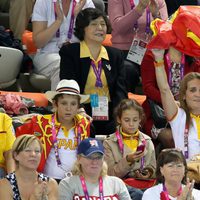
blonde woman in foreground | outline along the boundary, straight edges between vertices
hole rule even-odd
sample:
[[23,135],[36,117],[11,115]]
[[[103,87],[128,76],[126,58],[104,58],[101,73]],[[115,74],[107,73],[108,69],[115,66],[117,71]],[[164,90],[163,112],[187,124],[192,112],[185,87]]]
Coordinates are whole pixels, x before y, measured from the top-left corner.
[[16,164],[16,168],[15,172],[8,174],[4,179],[0,180],[0,199],[5,200],[42,200],[46,199],[51,200],[58,200],[58,187],[56,181],[36,171],[40,161],[42,149],[42,145],[40,141],[36,137],[32,135],[23,135],[18,137],[17,137],[13,145],[12,151],[14,160]]

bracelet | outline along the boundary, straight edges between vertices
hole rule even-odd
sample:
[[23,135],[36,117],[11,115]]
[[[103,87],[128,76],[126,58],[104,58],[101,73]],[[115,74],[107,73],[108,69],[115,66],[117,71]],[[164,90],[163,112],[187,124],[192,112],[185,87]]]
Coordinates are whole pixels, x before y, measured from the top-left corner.
[[164,60],[160,60],[162,61],[154,62],[154,66],[156,67],[160,67],[164,65]]

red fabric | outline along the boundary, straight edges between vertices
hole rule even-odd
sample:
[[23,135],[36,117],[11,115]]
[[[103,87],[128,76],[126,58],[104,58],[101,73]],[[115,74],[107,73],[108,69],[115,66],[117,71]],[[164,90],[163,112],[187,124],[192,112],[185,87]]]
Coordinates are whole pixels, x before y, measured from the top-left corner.
[[170,45],[171,44],[176,42],[176,37],[173,32],[172,30],[172,26],[171,22],[158,19],[155,21],[151,23],[154,24],[154,28],[156,29],[157,33],[157,35],[151,38],[153,39],[149,42],[147,48],[151,49],[155,48],[156,49],[160,49],[160,48],[164,49],[168,49]]
[[[32,117],[31,122],[30,122],[18,127],[16,131],[16,137],[17,137],[24,134],[31,134],[36,136],[39,138],[43,145],[43,150],[40,163],[38,167],[38,172],[43,172],[45,165],[47,159],[53,144],[52,129],[51,120],[52,122],[52,115],[40,116],[39,115],[37,116]],[[87,138],[90,134],[90,123],[86,123],[85,120],[85,118],[83,118],[77,123],[76,127],[79,126],[82,128],[82,134],[84,127],[87,131]],[[60,126],[55,125],[56,131],[57,134]],[[81,140],[85,138],[85,135],[81,134]]]
[[[145,95],[156,102],[161,104],[161,98],[159,90],[157,84],[156,80],[154,62],[154,58],[151,51],[149,49],[145,55],[143,60],[141,64],[141,70],[142,84],[144,95]],[[153,123],[153,121],[151,117],[151,113],[149,105],[147,99],[142,105],[144,109],[146,116],[146,121],[144,125],[145,133],[150,136],[151,136],[151,130]],[[191,67],[186,61],[184,70],[185,74],[186,74],[193,71],[194,72],[200,72],[200,62],[193,63]],[[165,67],[168,77],[167,63],[165,58],[164,63],[165,63]]]
[[122,181],[126,182],[124,183],[135,188],[142,189],[146,189],[151,187],[156,183],[156,179],[144,180],[140,180],[132,178],[128,178]]
[[[47,126],[47,127],[45,130],[46,136],[50,135],[48,136],[50,137],[44,137],[43,132],[41,129],[41,128],[37,122],[37,116],[34,116],[31,121],[30,123],[27,123],[17,128],[16,133],[16,137],[17,137],[24,134],[31,134],[35,135],[41,140],[42,144],[45,144],[42,146],[46,148],[42,151],[41,159],[40,163],[38,167],[38,172],[43,172],[44,167],[45,165],[46,159],[47,159],[51,149],[51,145],[48,141],[48,138],[53,145],[53,139],[51,133],[51,126]],[[41,123],[42,127],[44,127],[49,124],[48,123],[47,119],[42,118],[41,121],[43,122]],[[55,128],[58,130],[58,127]],[[44,140],[42,139],[45,138]],[[46,156],[45,154],[46,151]]]
[[172,46],[178,50],[188,55],[193,56],[200,57],[200,45],[195,42],[190,38],[189,38],[187,34],[189,30],[190,31],[195,34],[198,38],[198,42],[200,43],[200,6],[180,6],[178,10],[174,15],[174,17],[177,13],[177,15],[174,20],[175,21],[167,21],[156,19],[152,24],[157,33],[148,44],[148,48],[151,49],[155,48],[162,49],[168,49],[170,45],[171,46]]

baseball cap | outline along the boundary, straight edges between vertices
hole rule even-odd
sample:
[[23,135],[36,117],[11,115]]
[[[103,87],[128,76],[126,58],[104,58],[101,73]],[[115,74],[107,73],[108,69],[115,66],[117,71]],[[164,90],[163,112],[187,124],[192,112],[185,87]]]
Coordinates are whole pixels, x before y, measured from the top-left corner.
[[104,155],[104,148],[102,142],[94,138],[89,138],[82,140],[78,147],[78,149],[77,154],[81,154],[87,157],[88,156],[89,156],[94,153],[102,153],[100,154]]

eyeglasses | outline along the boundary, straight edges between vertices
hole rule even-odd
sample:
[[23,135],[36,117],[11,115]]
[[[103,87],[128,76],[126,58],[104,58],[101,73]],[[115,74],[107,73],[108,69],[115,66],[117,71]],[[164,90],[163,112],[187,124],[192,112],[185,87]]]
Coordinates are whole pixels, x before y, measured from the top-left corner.
[[88,156],[80,155],[83,157],[89,160],[97,160],[98,161],[103,160],[103,155],[99,155],[95,156],[97,155],[92,155]]

